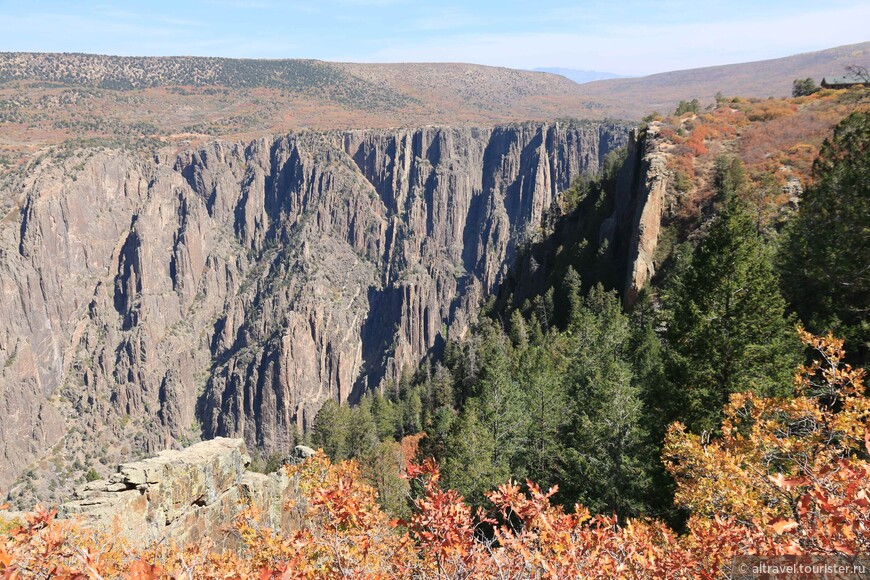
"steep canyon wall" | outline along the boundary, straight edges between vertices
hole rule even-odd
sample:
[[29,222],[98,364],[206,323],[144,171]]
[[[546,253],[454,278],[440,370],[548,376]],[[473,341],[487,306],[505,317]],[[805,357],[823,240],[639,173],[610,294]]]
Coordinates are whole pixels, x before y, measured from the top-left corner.
[[483,128],[430,127],[386,131],[304,132],[246,143],[217,142],[177,155],[87,149],[35,163],[16,186],[23,205],[0,224],[0,487],[6,488],[29,466],[63,456],[114,463],[203,436],[238,436],[260,449],[286,451],[326,399],[353,400],[366,390],[380,386],[443,345],[446,335],[462,336],[484,296],[495,289],[510,263],[515,246],[533,232],[554,197],[582,172],[595,171],[607,152],[628,142],[628,125],[570,122]]

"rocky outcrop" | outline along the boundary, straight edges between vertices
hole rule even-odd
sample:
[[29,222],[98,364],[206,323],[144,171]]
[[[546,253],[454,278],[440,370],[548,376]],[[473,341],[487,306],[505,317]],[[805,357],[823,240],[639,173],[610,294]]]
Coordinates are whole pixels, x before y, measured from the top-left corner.
[[[518,257],[499,287],[495,304],[495,310],[518,308],[528,311],[539,300],[534,308],[550,308],[544,305],[549,302],[556,311],[552,315],[557,324],[566,323],[557,301],[569,299],[561,286],[553,282],[562,276],[568,262],[587,288],[599,283],[621,292],[625,305],[630,306],[655,273],[659,237],[664,221],[671,217],[679,202],[671,185],[671,174],[668,168],[669,152],[658,137],[658,126],[652,123],[645,131],[632,129],[623,161],[595,194],[574,192],[558,200],[544,220],[542,230]],[[596,210],[607,207],[613,208],[609,215]],[[549,289],[556,291],[547,299]]]
[[668,154],[660,149],[656,125],[651,125],[640,139],[636,130],[631,132],[626,163],[619,178],[615,217],[617,223],[625,223],[629,234],[627,274],[623,287],[624,302],[628,305],[633,304],[642,289],[655,273],[655,258],[671,177],[668,167]]
[[19,188],[24,203],[18,223],[0,223],[0,417],[0,486],[8,486],[28,465],[55,473],[59,462],[78,463],[60,485],[88,469],[176,445],[191,435],[241,437],[261,450],[288,452],[326,398],[352,401],[367,389],[377,388],[440,348],[447,336],[462,336],[483,297],[499,284],[518,244],[534,230],[556,194],[582,172],[596,171],[606,152],[626,142],[626,125],[577,122],[482,128],[428,127],[396,131],[304,132],[246,143],[217,142],[179,154],[83,150],[63,159],[49,157],[30,168]]
[[118,534],[134,545],[148,545],[168,539],[183,543],[195,542],[207,537],[223,547],[236,548],[239,540],[232,531],[233,519],[249,505],[257,505],[262,523],[276,530],[287,530],[294,525],[283,506],[291,489],[290,480],[283,470],[267,475],[246,471],[249,461],[243,440],[219,438],[197,444],[180,451],[164,451],[152,458],[119,466],[118,471],[107,479],[90,482],[78,489],[73,500],[62,505],[58,512],[61,517],[75,517],[86,527]]

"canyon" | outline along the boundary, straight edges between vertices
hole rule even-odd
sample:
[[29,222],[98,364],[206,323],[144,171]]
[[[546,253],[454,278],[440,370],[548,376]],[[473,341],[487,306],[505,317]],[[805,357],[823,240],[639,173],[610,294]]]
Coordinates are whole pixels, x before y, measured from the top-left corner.
[[628,123],[561,121],[486,127],[461,126],[341,131],[303,131],[249,141],[214,141],[184,152],[88,148],[36,160],[4,193],[21,197],[21,206],[0,224],[0,416],[0,487],[25,503],[39,494],[31,482],[42,472],[64,480],[55,484],[60,498],[89,468],[104,476],[111,465],[218,436],[243,438],[249,449],[287,454],[327,398],[352,403],[369,389],[383,389],[443,347],[445,340],[464,336],[483,301],[497,290],[520,246],[534,239],[553,200],[581,174],[597,172],[609,151],[630,144],[621,193],[607,231],[630,246],[626,288],[632,292],[648,278],[666,176],[651,140],[638,139]]

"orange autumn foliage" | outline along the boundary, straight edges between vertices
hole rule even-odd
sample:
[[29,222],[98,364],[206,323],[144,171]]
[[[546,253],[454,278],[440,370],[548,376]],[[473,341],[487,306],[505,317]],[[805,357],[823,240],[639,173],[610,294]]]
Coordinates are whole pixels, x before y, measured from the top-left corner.
[[[793,201],[795,181],[805,188],[812,182],[812,165],[824,140],[838,123],[854,109],[854,99],[843,91],[821,91],[810,96],[790,99],[721,99],[711,108],[690,117],[669,117],[658,122],[658,135],[670,157],[668,165],[673,177],[671,184],[678,202],[674,217],[691,228],[698,227],[714,197],[712,169],[716,157],[723,154],[735,156],[742,160],[753,191],[766,190],[765,199],[758,208],[764,226],[775,222]],[[747,199],[754,205],[756,199]]]
[[685,144],[689,151],[693,156],[698,157],[706,154],[709,151],[704,141],[711,136],[712,132],[708,125],[699,125],[691,131],[688,139]]
[[864,371],[843,363],[842,339],[814,336],[800,329],[800,339],[818,353],[814,363],[800,368],[795,378],[796,397],[783,399],[762,399],[750,393],[735,393],[726,407],[721,437],[707,443],[678,424],[670,426],[663,453],[667,469],[677,481],[676,501],[701,518],[728,517],[743,522],[772,542],[768,547],[771,551],[854,554],[870,548],[870,465],[861,457],[870,452],[870,400],[864,395]]
[[550,502],[556,488],[544,491],[530,481],[523,486],[511,481],[488,494],[494,510],[475,514],[456,491],[441,488],[439,467],[431,460],[409,465],[405,476],[413,481],[412,515],[406,522],[392,520],[377,506],[375,489],[362,481],[360,467],[352,461],[333,464],[321,453],[288,470],[297,499],[284,506],[301,524],[290,534],[280,534],[260,524],[255,505],[238,516],[234,527],[244,547],[237,552],[219,551],[207,543],[180,546],[164,544],[137,551],[109,536],[88,532],[73,522],[55,519],[55,511],[38,508],[24,524],[0,539],[0,577],[6,579],[40,577],[71,579],[124,577],[145,580],[164,578],[487,578],[717,578],[728,576],[734,555],[829,554],[849,555],[870,552],[870,464],[864,459],[870,451],[870,402],[864,395],[863,373],[843,363],[842,341],[801,332],[801,339],[818,353],[816,361],[796,373],[796,397],[789,399],[762,399],[749,393],[734,395],[726,409],[720,437],[707,440],[674,424],[668,435],[664,460],[677,482],[677,501],[692,511],[687,533],[678,535],[661,522],[639,518],[623,522],[606,515],[593,516],[581,505],[568,512]]
[[415,434],[403,437],[401,441],[401,449],[405,464],[406,469],[415,461],[419,453],[421,441],[428,436],[425,432]]

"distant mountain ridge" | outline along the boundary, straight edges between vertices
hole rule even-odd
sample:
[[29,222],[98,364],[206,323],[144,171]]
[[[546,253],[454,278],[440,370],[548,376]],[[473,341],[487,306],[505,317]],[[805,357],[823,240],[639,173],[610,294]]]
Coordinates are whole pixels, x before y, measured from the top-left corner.
[[[550,67],[529,71],[462,63],[345,63],[303,59],[262,60],[203,57],[127,57],[66,53],[0,53],[0,99],[3,89],[17,82],[54,83],[64,86],[126,91],[184,87],[193,88],[221,87],[231,90],[265,90],[303,101],[307,108],[322,109],[334,104],[356,114],[343,118],[340,128],[357,128],[402,124],[474,122],[486,123],[552,119],[561,116],[600,118],[608,116],[638,118],[667,102],[722,93],[745,96],[788,96],[794,78],[840,76],[848,64],[870,65],[870,42],[768,60],[669,72],[641,77],[622,77],[608,72]],[[377,120],[360,121],[361,113],[382,113]],[[327,128],[323,122],[312,123],[305,119],[298,124],[318,128]]]
[[539,67],[532,70],[539,72],[543,72],[563,76],[573,81],[578,84],[582,84],[594,81],[618,78],[629,78],[625,75],[618,75],[614,73],[590,70],[582,70],[554,67]]
[[[578,84],[567,77],[573,72],[563,68],[559,74],[459,63],[343,63],[301,59],[261,60],[196,57],[124,57],[82,54],[0,53],[0,174],[38,156],[41,149],[73,140],[100,140],[137,148],[144,140],[188,146],[219,137],[248,140],[300,129],[333,130],[410,127],[426,125],[491,125],[570,118],[599,120],[610,118],[637,120],[652,112],[671,113],[679,101],[697,98],[704,104],[712,103],[715,94],[748,97],[788,96],[795,78],[840,76],[847,65],[870,65],[870,42],[771,60],[664,73],[638,78],[611,78]],[[572,71],[578,74],[605,75],[598,71]]]
[[201,57],[124,57],[71,53],[0,53],[0,83],[21,80],[36,80],[74,86],[86,86],[101,89],[128,91],[170,86],[189,86],[196,87],[219,86],[236,89],[263,88],[287,90],[317,98],[327,98],[349,106],[385,108],[393,109],[407,105],[412,99],[394,91],[373,86],[361,78],[350,75],[330,63],[305,59],[271,60],[256,60]]
[[727,96],[756,97],[785,97],[791,94],[793,80],[811,77],[819,84],[823,77],[843,76],[848,65],[870,66],[870,41],[774,59],[660,73],[638,78],[612,79],[588,83],[578,88],[589,100],[605,102],[609,112],[617,117],[638,118],[653,111],[664,113],[672,112],[675,103],[682,99],[698,98],[703,102],[712,102],[717,91]]

